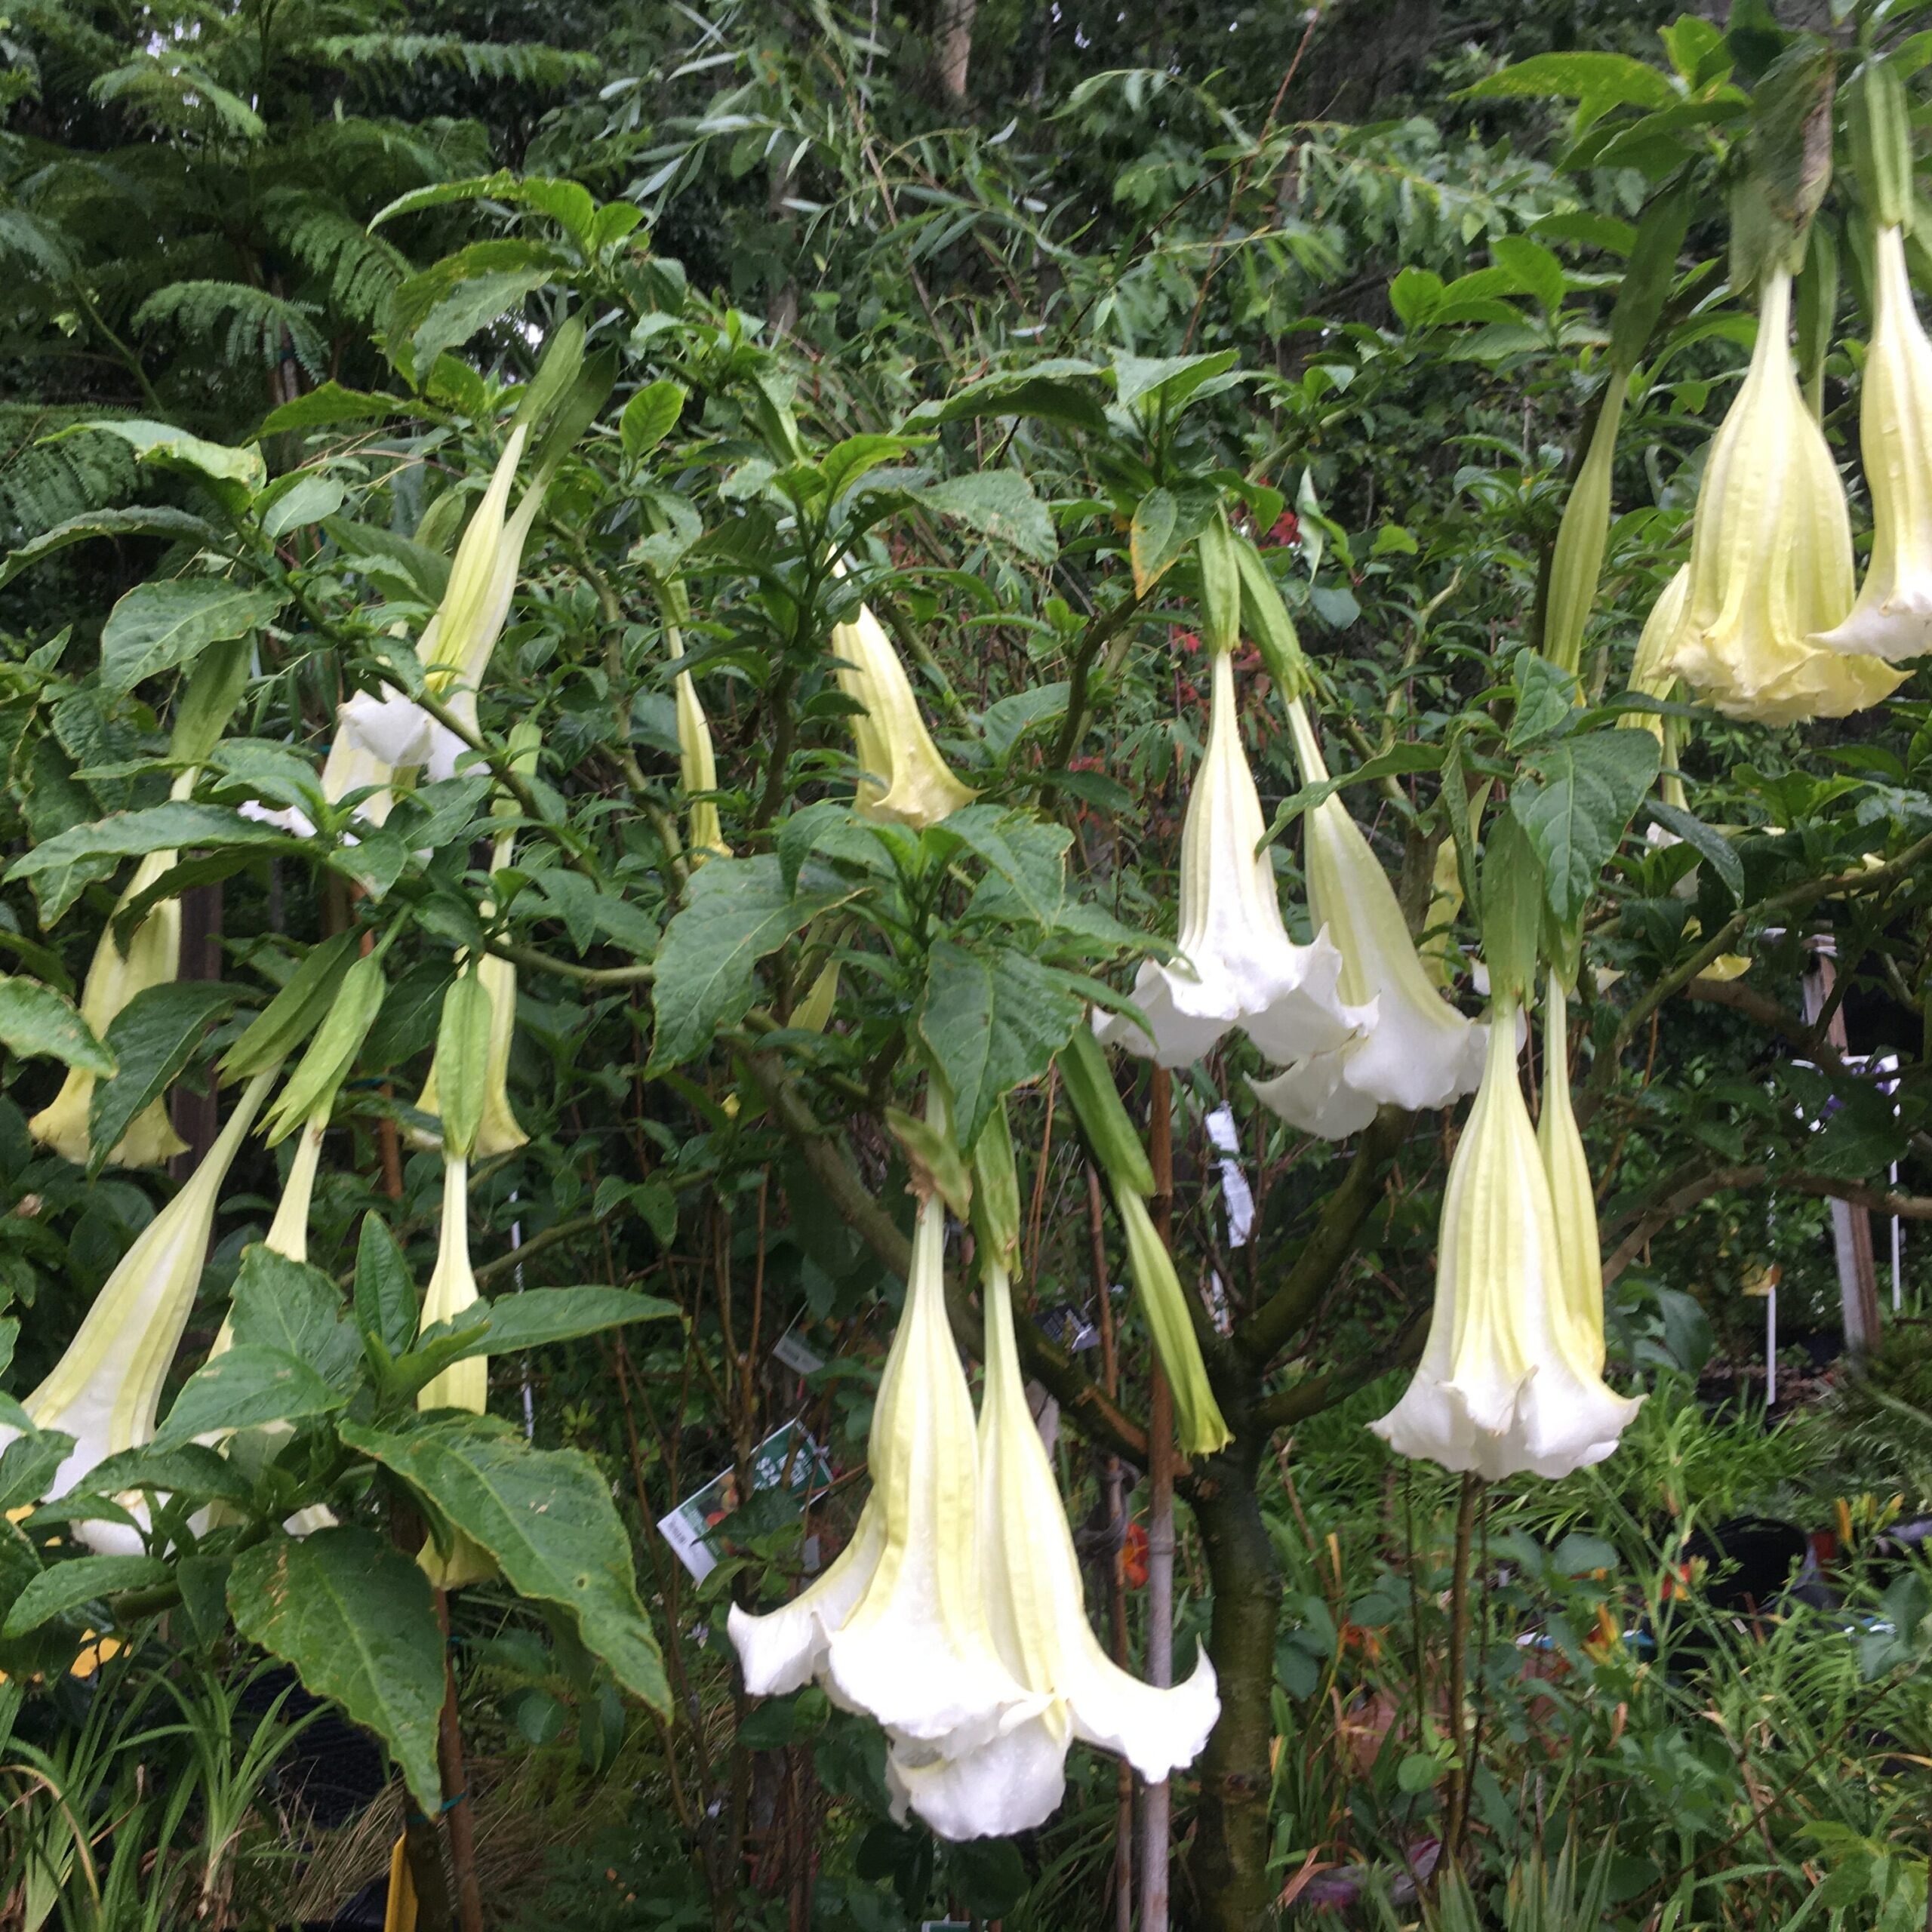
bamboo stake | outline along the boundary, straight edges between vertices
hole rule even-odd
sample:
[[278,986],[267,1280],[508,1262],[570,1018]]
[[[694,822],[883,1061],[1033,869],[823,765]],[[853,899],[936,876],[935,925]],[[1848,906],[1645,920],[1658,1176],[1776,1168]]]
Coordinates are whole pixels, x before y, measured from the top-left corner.
[[[1121,1470],[1118,1458],[1109,1454],[1102,1460],[1102,1484],[1106,1501],[1110,1548],[1108,1569],[1110,1626],[1114,1661],[1124,1669],[1128,1664],[1128,1636],[1122,1566],[1125,1527]],[[1097,1297],[1103,1381],[1110,1400],[1118,1396],[1118,1362],[1103,1216],[1103,1197],[1098,1170],[1089,1161],[1087,1175],[1092,1270]],[[1117,1760],[1115,1890],[1115,1932],[1133,1932],[1134,1810],[1132,1770],[1124,1758]]]

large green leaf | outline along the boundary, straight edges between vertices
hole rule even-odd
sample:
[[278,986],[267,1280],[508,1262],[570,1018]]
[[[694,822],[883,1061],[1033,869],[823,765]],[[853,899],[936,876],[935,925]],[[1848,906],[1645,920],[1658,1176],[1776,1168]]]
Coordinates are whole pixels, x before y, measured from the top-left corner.
[[57,1616],[120,1591],[146,1587],[167,1580],[170,1573],[167,1564],[158,1558],[141,1555],[90,1555],[60,1562],[31,1580],[14,1600],[0,1627],[0,1638],[11,1640],[23,1637]]
[[301,841],[275,827],[251,820],[227,808],[171,800],[143,810],[118,813],[91,823],[74,826],[40,843],[12,862],[6,877],[31,881],[46,924],[57,921],[91,879],[100,875],[101,860],[144,855],[152,851],[195,847],[248,846],[300,851]]
[[329,1385],[306,1362],[280,1349],[257,1343],[237,1345],[211,1359],[187,1380],[154,1439],[157,1447],[174,1447],[203,1435],[313,1417],[344,1406],[348,1397]]
[[[601,1286],[589,1285],[525,1291],[500,1297],[481,1306],[488,1325],[474,1335],[467,1335],[460,1350],[447,1359],[459,1360],[479,1355],[516,1354],[632,1322],[675,1316],[681,1312],[675,1303],[660,1298]],[[446,1324],[440,1324],[426,1333],[425,1340],[445,1334]]]
[[1083,1017],[1084,1004],[1029,955],[1004,946],[971,950],[950,940],[940,940],[931,948],[925,994],[919,1017],[919,1030],[952,1088],[955,1137],[962,1149],[974,1147],[996,1101],[1017,1085],[1043,1075]]
[[417,369],[427,372],[445,350],[457,348],[548,283],[552,275],[547,268],[481,274],[461,283],[435,305],[416,333],[414,344]]
[[963,475],[937,482],[919,494],[915,500],[985,536],[1004,543],[1036,562],[1051,563],[1058,555],[1057,541],[1051,513],[1022,471],[1003,468]]
[[1657,741],[1648,733],[1614,728],[1564,741],[1536,755],[1543,778],[1520,780],[1512,793],[1511,808],[1543,863],[1548,903],[1558,923],[1567,926],[1575,921],[1660,768]]
[[230,1614],[240,1634],[291,1664],[310,1694],[339,1703],[351,1718],[377,1732],[401,1767],[417,1807],[433,1816],[441,1807],[435,1741],[445,1687],[445,1641],[437,1622],[432,1587],[416,1563],[368,1530],[337,1526],[299,1539],[281,1536],[239,1553],[229,1574],[227,1595]]
[[112,1052],[98,1040],[71,1000],[32,979],[0,974],[0,1045],[21,1057],[45,1057],[56,1058],[82,1072],[106,1078],[114,1072],[115,1063]]
[[327,1274],[258,1243],[245,1249],[233,1290],[231,1319],[233,1343],[240,1346],[260,1346],[278,1350],[306,1364],[329,1385],[349,1389],[358,1378],[361,1349],[358,1331],[346,1315],[341,1295]]
[[136,1489],[200,1500],[215,1499],[245,1508],[252,1494],[252,1484],[245,1472],[214,1448],[189,1442],[171,1449],[155,1449],[152,1444],[119,1452],[97,1463],[69,1493],[71,1497],[88,1494],[113,1498]]
[[654,1073],[678,1065],[706,1049],[719,1029],[736,1025],[752,1004],[755,964],[828,909],[849,900],[860,888],[810,866],[801,872],[796,893],[787,893],[775,854],[740,860],[714,859],[693,875],[686,904],[668,925],[657,961],[654,994],[657,1026],[650,1062]]
[[97,1168],[117,1145],[132,1121],[160,1096],[188,1063],[214,1014],[232,1002],[233,989],[216,981],[169,981],[142,989],[122,1009],[109,1026],[106,1044],[118,1066],[113,1077],[96,1084],[89,1102],[89,1134]]
[[69,435],[91,431],[113,434],[129,445],[138,460],[199,475],[213,483],[238,485],[249,495],[260,488],[266,477],[266,462],[259,451],[214,444],[171,424],[143,419],[94,419],[61,433]]
[[374,1348],[392,1358],[408,1349],[417,1330],[420,1305],[417,1289],[401,1249],[380,1215],[372,1211],[365,1215],[359,1235],[354,1277],[353,1312],[358,1330]]
[[269,589],[254,589],[211,577],[157,580],[137,585],[119,600],[108,616],[101,635],[100,676],[104,688],[115,694],[130,691],[145,679],[192,662],[211,643],[239,638],[269,622],[287,601],[285,594]]
[[403,1435],[349,1423],[341,1426],[343,1441],[381,1463],[420,1491],[452,1525],[494,1555],[506,1580],[523,1596],[558,1606],[573,1616],[584,1644],[606,1662],[624,1686],[659,1712],[669,1712],[669,1696],[657,1641],[637,1593],[629,1540],[611,1499],[608,1481],[589,1459],[575,1450],[535,1450],[517,1430],[465,1417],[431,1423]]
[[4,586],[34,563],[59,550],[95,537],[162,536],[202,545],[219,543],[220,534],[212,524],[187,512],[162,506],[141,506],[126,509],[99,509],[66,519],[14,550],[0,565],[0,586]]

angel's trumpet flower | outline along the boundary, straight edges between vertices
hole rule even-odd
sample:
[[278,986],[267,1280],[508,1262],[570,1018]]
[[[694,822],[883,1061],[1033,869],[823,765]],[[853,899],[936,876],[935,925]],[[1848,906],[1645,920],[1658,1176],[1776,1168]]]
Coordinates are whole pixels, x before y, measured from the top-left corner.
[[[490,1021],[482,1106],[472,1152],[479,1159],[511,1152],[527,1143],[528,1137],[518,1121],[507,1089],[508,1071],[515,1026],[518,974],[513,962],[488,952],[477,962],[476,972],[490,1001]],[[437,1059],[435,1055],[416,1105],[419,1112],[441,1117]],[[509,866],[514,853],[514,833],[500,834],[493,852],[492,870],[497,872]],[[426,1147],[441,1144],[439,1134],[416,1134],[412,1137]],[[482,909],[486,918],[492,909],[486,901]]]
[[[715,792],[718,783],[715,755],[709,724],[691,672],[680,669],[675,680],[675,728],[680,756],[680,780],[690,799],[688,838],[691,862],[694,866],[714,854],[729,857],[731,848],[724,841],[716,801],[707,795]],[[677,622],[666,622],[666,641],[674,660],[685,655],[681,625]],[[681,614],[685,606],[681,584],[670,586],[674,608]]]
[[[420,1312],[422,1329],[453,1320],[480,1299],[469,1257],[468,1233],[468,1160],[464,1155],[445,1152],[442,1208],[438,1253]],[[418,1554],[417,1563],[435,1586],[445,1591],[490,1580],[498,1568],[490,1553],[460,1531],[451,1531],[448,1548],[426,1540]],[[481,1415],[488,1407],[488,1373],[487,1358],[479,1354],[447,1366],[422,1388],[417,1397],[418,1410],[457,1409]]]
[[1571,1316],[1556,1207],[1517,1075],[1518,1011],[1500,998],[1492,1009],[1484,1075],[1451,1163],[1441,1213],[1434,1312],[1421,1363],[1401,1401],[1372,1426],[1397,1453],[1496,1479],[1527,1472],[1558,1478],[1612,1453],[1637,1404],[1615,1395],[1601,1380],[1601,1358]]
[[1179,959],[1171,964],[1143,961],[1132,997],[1153,1026],[1152,1040],[1124,1016],[1110,1016],[1097,1029],[1103,1038],[1171,1067],[1188,1064],[1207,1053],[1231,1026],[1242,1029],[1278,1065],[1338,1048],[1357,1030],[1358,1017],[1344,1010],[1338,992],[1342,957],[1325,932],[1305,946],[1291,942],[1284,924],[1271,859],[1258,848],[1266,829],[1257,791],[1240,737],[1230,655],[1214,654],[1208,742],[1187,804],[1180,862]]
[[[1259,1098],[1301,1131],[1337,1140],[1366,1128],[1385,1103],[1414,1110],[1446,1106],[1477,1085],[1483,1066],[1484,1030],[1451,1007],[1430,983],[1388,877],[1339,795],[1332,794],[1306,814],[1304,857],[1312,916],[1340,950],[1339,995],[1358,1030],[1338,1048],[1304,1058],[1272,1079],[1251,1082]],[[1287,711],[1304,783],[1318,783],[1328,777],[1315,734],[1300,699],[1290,700]]]
[[[547,488],[547,477],[539,476],[512,516],[505,512],[528,430],[520,424],[512,432],[484,495],[459,541],[443,598],[426,626],[416,650],[432,693],[447,700],[449,709],[473,729],[476,717],[475,696],[507,618],[528,534]],[[400,773],[423,770],[434,780],[451,777],[468,749],[463,740],[407,695],[392,691],[382,697],[358,693],[340,707],[337,734],[324,764],[321,790],[331,804],[355,792],[368,791],[355,816],[380,828],[394,806],[394,783]],[[255,804],[242,808],[245,815],[308,836],[314,823],[297,807],[273,810]]]
[[980,1429],[981,1559],[989,1618],[998,1654],[1018,1682],[1048,1699],[1044,1707],[974,1751],[957,1755],[894,1747],[888,1760],[888,1785],[943,1838],[1008,1835],[1041,1824],[1063,1797],[1065,1754],[1074,1738],[1127,1758],[1149,1782],[1161,1782],[1197,1757],[1220,1712],[1214,1672],[1204,1649],[1192,1677],[1171,1689],[1146,1685],[1116,1665],[1100,1647],[1086,1615],[1080,1568],[1053,1471],[1028,1404],[1019,1365],[1007,1268],[989,1247],[983,1272],[987,1349]]
[[[1662,700],[1670,699],[1679,682],[1672,654],[1687,601],[1690,578],[1689,566],[1681,566],[1658,596],[1642,628],[1629,676],[1629,689],[1638,694]],[[1660,792],[1666,803],[1681,810],[1687,804],[1679,770],[1682,719],[1660,713],[1626,712],[1619,722],[1625,726],[1647,730],[1657,738],[1661,748],[1663,770],[1660,779]]]
[[1901,227],[1886,225],[1876,230],[1874,253],[1875,325],[1863,373],[1860,438],[1874,517],[1873,540],[1865,580],[1849,616],[1813,640],[1838,652],[1897,662],[1932,651],[1932,347],[1914,305]]
[[1629,381],[1626,371],[1613,368],[1605,381],[1590,440],[1565,505],[1552,555],[1543,652],[1552,662],[1574,674],[1578,669],[1585,628],[1596,597],[1611,519],[1613,457]]
[[728,1624],[750,1694],[783,1694],[817,1678],[841,1706],[871,1713],[912,1755],[938,1744],[955,1757],[980,1748],[1044,1707],[1046,1701],[1017,1682],[994,1647],[983,1594],[976,1440],[971,1399],[954,1345],[945,1306],[943,1250],[944,1208],[937,1192],[928,1192],[919,1207],[903,1315],[881,1376],[869,1441],[872,1489],[851,1542],[820,1580],[786,1606],[761,1617],[733,1606]]
[[833,626],[831,651],[841,661],[835,672],[841,691],[862,708],[851,715],[860,778],[857,803],[863,814],[921,829],[935,824],[968,804],[978,795],[950,771],[926,728],[906,670],[889,637],[869,608],[861,605],[854,620]]
[[1561,1286],[1561,1312],[1569,1328],[1568,1352],[1578,1366],[1600,1378],[1606,1359],[1604,1290],[1595,1193],[1572,1106],[1567,1054],[1566,990],[1553,973],[1547,983],[1543,1030],[1544,1089],[1537,1135],[1555,1211]]
[[1713,442],[1698,496],[1683,617],[1671,657],[1675,669],[1708,702],[1730,716],[1774,724],[1845,715],[1881,700],[1901,682],[1900,675],[1877,659],[1844,657],[1812,641],[1839,626],[1853,608],[1854,573],[1845,492],[1821,429],[1806,408],[1797,382],[1789,339],[1790,274],[1774,268],[1765,277],[1757,341],[1746,377]]
[[[60,1497],[108,1457],[146,1444],[154,1437],[160,1393],[194,1303],[223,1181],[276,1073],[273,1068],[251,1080],[220,1133],[190,1179],[143,1230],[105,1284],[60,1361],[23,1404],[36,1428],[72,1435],[75,1446],[56,1471],[47,1494]],[[136,1529],[102,1520],[76,1524],[75,1534],[98,1552],[140,1554],[143,1542]],[[146,1505],[136,1496],[121,1503],[140,1523],[147,1521]]]
[[[143,857],[97,944],[83,987],[80,1013],[97,1038],[104,1038],[110,1023],[138,993],[178,977],[182,932],[181,903],[171,896],[150,907],[123,951],[113,929],[119,912],[174,866],[179,853],[166,849]],[[76,1164],[87,1164],[91,1154],[89,1115],[96,1076],[70,1069],[54,1100],[27,1123],[32,1137]],[[107,1164],[130,1168],[155,1165],[186,1151],[186,1143],[173,1131],[165,1100],[158,1098],[134,1118],[107,1158]],[[177,777],[171,795],[177,799],[188,796],[195,774],[191,771]]]

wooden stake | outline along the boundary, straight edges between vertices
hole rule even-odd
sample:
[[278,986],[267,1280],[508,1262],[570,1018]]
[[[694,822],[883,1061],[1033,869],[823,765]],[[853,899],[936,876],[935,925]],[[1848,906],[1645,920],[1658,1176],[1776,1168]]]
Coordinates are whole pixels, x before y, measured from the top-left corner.
[[462,1932],[483,1932],[484,1924],[480,1886],[475,1868],[474,1807],[469,1792],[454,1673],[448,1647],[449,1623],[447,1594],[440,1588],[435,1592],[438,1623],[445,1638],[445,1695],[438,1724],[438,1753],[448,1835],[457,1894],[457,1923]]

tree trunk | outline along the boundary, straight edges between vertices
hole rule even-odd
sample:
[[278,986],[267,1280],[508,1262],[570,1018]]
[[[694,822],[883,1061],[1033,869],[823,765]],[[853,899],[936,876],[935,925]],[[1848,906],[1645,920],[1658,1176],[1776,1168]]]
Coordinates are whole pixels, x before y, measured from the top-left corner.
[[1191,1502],[1203,1541],[1214,1593],[1208,1649],[1217,1675],[1222,1712],[1200,1763],[1201,1798],[1189,1869],[1197,1914],[1190,1921],[1211,1932],[1261,1932],[1274,1921],[1267,1870],[1275,1648],[1283,1586],[1259,1504],[1256,1484],[1257,1460],[1265,1444],[1239,1435],[1226,1451],[1209,1460],[1192,1485]]
[[967,97],[972,38],[977,0],[939,0],[935,43],[934,75],[942,97],[950,104],[963,106]]

